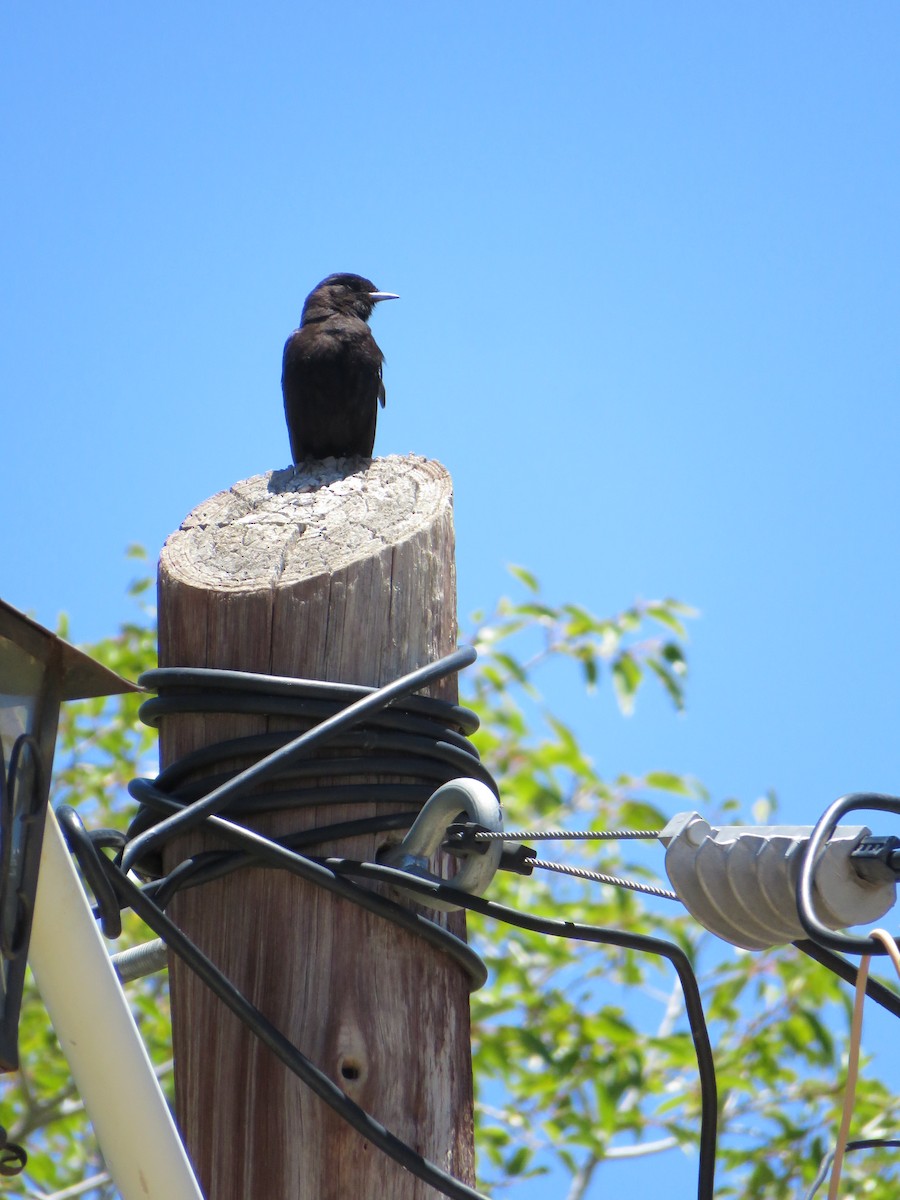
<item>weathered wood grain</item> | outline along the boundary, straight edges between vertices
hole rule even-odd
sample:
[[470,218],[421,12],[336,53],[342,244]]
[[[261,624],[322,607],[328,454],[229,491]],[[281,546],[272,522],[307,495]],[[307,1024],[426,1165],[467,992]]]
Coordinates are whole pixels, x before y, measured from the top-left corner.
[[[209,666],[378,685],[454,649],[457,635],[451,479],[441,464],[414,457],[324,463],[253,477],[199,505],[165,544],[159,565],[160,665]],[[472,1093],[467,984],[459,966],[398,927],[282,872],[254,869],[179,895],[171,908],[176,919],[238,986],[350,1096],[416,1149],[469,1183],[473,1180]],[[362,1140],[257,1043],[190,972],[174,961],[171,971],[178,1117],[208,1200],[424,1200],[435,1193]],[[272,718],[228,716],[165,719],[160,733],[163,765],[195,747],[250,732],[286,727]],[[260,816],[255,827],[274,833],[375,813],[371,804],[330,812],[324,807]],[[333,844],[321,852],[372,858],[385,834]],[[193,835],[168,855],[210,844],[205,835]],[[465,928],[459,913],[443,919],[458,933]],[[456,699],[456,681],[440,687],[442,698]]]

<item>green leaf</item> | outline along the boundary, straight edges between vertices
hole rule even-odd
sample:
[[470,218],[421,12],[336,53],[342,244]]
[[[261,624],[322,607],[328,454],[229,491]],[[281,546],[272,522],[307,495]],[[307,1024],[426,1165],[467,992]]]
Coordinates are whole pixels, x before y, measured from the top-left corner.
[[591,653],[587,652],[579,655],[583,667],[586,684],[591,691],[596,687],[599,677],[599,668],[596,656]]
[[652,771],[647,774],[645,778],[647,785],[652,788],[678,795],[689,797],[693,796],[693,789],[685,777],[674,773],[662,771]]
[[632,655],[626,652],[616,659],[612,666],[612,675],[616,695],[621,711],[628,716],[633,712],[635,695],[642,679],[642,669]]
[[512,575],[530,591],[535,594],[540,591],[540,585],[535,575],[523,567],[515,564],[507,564],[507,570]]
[[552,607],[545,605],[533,603],[524,603],[516,606],[514,611],[521,616],[538,618],[551,623],[557,619],[557,611]]
[[656,602],[647,605],[645,611],[652,619],[672,630],[679,638],[687,639],[686,627],[668,604]]
[[678,711],[684,711],[684,697],[683,690],[677,679],[654,659],[648,659],[646,664],[663,685],[670,699]]

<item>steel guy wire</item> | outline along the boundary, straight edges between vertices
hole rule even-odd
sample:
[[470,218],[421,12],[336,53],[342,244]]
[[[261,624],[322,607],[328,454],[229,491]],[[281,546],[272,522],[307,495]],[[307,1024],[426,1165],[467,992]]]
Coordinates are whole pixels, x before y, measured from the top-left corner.
[[478,830],[474,835],[476,841],[486,841],[500,838],[504,840],[522,842],[538,840],[631,840],[644,839],[649,840],[658,838],[662,830],[645,830],[625,829],[601,831],[572,831],[561,829],[548,829],[548,830],[520,831],[503,831],[499,833]]
[[678,901],[679,897],[675,892],[661,887],[606,874],[588,869],[532,858],[528,863],[535,868],[540,868],[586,880],[614,886],[658,897]]

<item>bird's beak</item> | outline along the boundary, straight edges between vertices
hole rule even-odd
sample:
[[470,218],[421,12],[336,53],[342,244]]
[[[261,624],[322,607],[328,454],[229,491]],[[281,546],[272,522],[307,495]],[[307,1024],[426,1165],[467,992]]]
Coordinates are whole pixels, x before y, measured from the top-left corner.
[[400,298],[398,294],[385,292],[375,291],[368,293],[369,298],[376,302],[387,300]]

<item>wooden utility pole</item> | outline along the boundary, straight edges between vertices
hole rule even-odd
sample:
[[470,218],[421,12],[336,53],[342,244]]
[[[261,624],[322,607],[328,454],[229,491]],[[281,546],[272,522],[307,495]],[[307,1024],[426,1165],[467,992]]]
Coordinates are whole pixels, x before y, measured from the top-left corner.
[[[212,667],[380,686],[455,649],[457,633],[451,479],[440,464],[415,457],[392,457],[358,465],[327,460],[310,468],[274,472],[244,481],[198,506],[164,545],[159,568],[160,666]],[[178,895],[169,910],[180,925],[258,1008],[354,1100],[417,1150],[467,1183],[474,1179],[468,980],[459,965],[394,924],[282,871],[253,868]],[[430,1200],[436,1193],[367,1143],[279,1063],[178,959],[170,963],[178,1119],[207,1200]],[[163,767],[199,746],[291,725],[283,719],[228,714],[163,718],[160,741]],[[323,806],[260,815],[254,827],[270,835],[376,814],[374,803],[330,809]],[[315,851],[372,860],[388,835],[356,837]],[[194,833],[166,852],[180,859],[200,846],[216,845],[207,833]],[[429,914],[459,934],[465,928],[461,914]],[[437,695],[455,701],[456,680],[444,680]]]

